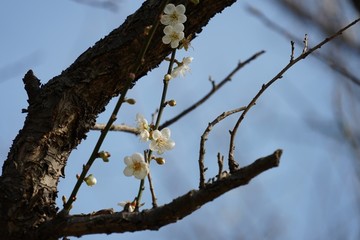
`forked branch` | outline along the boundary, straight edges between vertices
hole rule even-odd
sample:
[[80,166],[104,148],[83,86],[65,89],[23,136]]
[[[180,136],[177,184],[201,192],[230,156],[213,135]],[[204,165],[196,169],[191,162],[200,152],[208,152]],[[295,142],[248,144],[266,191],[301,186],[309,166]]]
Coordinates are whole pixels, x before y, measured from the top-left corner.
[[[265,91],[267,89],[277,80],[282,78],[283,74],[298,62],[306,58],[306,57],[322,47],[324,45],[342,34],[346,30],[354,25],[360,21],[360,18],[357,19],[338,31],[315,46],[311,48],[306,48],[309,46],[305,45],[302,53],[298,57],[294,59],[291,53],[291,58],[289,63],[274,77],[270,81],[263,85],[259,91],[246,107],[240,116],[234,127],[232,131],[230,131],[230,136],[229,153],[228,157],[230,173],[236,171],[238,165],[235,161],[234,153],[235,147],[234,142],[237,131],[240,124],[243,120],[245,116],[252,106],[254,106],[259,98]],[[291,45],[293,49],[293,44],[291,44]],[[290,51],[293,53],[293,50]]]

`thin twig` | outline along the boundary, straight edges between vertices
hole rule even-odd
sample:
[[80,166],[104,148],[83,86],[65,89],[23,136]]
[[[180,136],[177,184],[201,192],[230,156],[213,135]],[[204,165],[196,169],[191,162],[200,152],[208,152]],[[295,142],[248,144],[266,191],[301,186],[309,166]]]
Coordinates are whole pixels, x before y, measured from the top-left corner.
[[285,72],[298,62],[304,59],[315,51],[319,49],[324,45],[340,35],[346,30],[354,25],[360,21],[360,18],[357,19],[338,31],[334,34],[326,38],[318,44],[312,48],[310,48],[305,52],[304,52],[295,59],[291,61],[273,78],[267,83],[263,85],[259,91],[255,96],[250,102],[239,118],[232,131],[230,131],[230,135],[229,154],[228,158],[229,164],[230,173],[236,171],[238,164],[235,162],[234,153],[235,148],[234,143],[235,136],[237,132],[238,128],[240,124],[251,107],[255,105],[257,100],[267,88],[271,86],[274,82],[281,78]]
[[218,173],[218,180],[220,180],[222,176],[223,165],[224,157],[224,156],[220,154],[220,151],[217,156],[218,162],[218,168],[219,166]]
[[147,176],[148,178],[149,185],[150,191],[151,192],[152,202],[153,208],[155,208],[159,205],[157,205],[157,200],[154,189],[152,181],[152,178],[150,172],[149,172]]
[[235,109],[225,112],[224,112],[216,118],[210,123],[208,125],[201,137],[200,146],[199,159],[199,163],[200,179],[199,188],[201,188],[205,187],[205,168],[204,164],[205,148],[205,143],[207,139],[210,132],[215,125],[227,117],[233,114],[238,112],[243,111],[247,108],[244,107],[240,107],[240,108]]
[[243,62],[239,62],[235,69],[224,78],[220,83],[216,84],[213,83],[213,80],[209,80],[212,84],[212,88],[209,93],[204,96],[204,97],[194,104],[186,109],[176,116],[162,124],[159,128],[160,129],[164,128],[174,123],[195,109],[207,100],[216,92],[226,83],[230,81],[231,81],[232,77],[242,68],[261,55],[265,53],[263,50],[256,53],[245,61]]
[[[318,52],[312,56],[318,59],[323,63],[326,63],[326,67],[327,65],[331,70],[336,72],[340,74],[348,79],[354,83],[358,85],[360,85],[360,79],[349,71],[344,65],[342,65],[337,61],[335,61],[333,57],[322,54]],[[251,6],[247,6],[250,13],[254,14],[257,17],[265,24],[270,28],[282,35],[288,39],[292,39],[294,41],[299,45],[301,45],[302,41],[282,27],[267,17],[262,12],[255,8]]]
[[294,56],[295,48],[294,43],[295,45],[294,41],[291,41],[291,51],[290,62],[294,60]]
[[[139,134],[139,130],[135,127],[132,127],[124,124],[119,124],[115,125],[111,125],[110,129],[108,130],[113,131],[120,131],[130,133],[137,134],[135,135]],[[98,124],[98,123],[91,127],[91,130],[96,130],[100,131],[104,129],[105,128],[105,124]]]
[[303,53],[307,52],[308,48],[308,34],[305,34],[304,39],[303,41],[304,45],[302,53]]

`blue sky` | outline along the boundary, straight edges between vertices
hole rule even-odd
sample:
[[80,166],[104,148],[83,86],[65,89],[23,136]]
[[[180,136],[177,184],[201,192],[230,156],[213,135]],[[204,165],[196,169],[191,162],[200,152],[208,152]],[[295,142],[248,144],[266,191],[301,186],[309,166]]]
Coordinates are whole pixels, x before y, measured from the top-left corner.
[[[243,166],[280,148],[284,150],[280,167],[269,171],[257,177],[248,185],[232,191],[204,206],[197,212],[177,223],[165,227],[156,232],[147,231],[136,233],[88,236],[82,239],[209,239],[321,239],[335,236],[334,228],[346,233],[345,239],[358,239],[359,221],[357,196],[354,189],[359,183],[351,162],[353,157],[345,144],[310,127],[307,120],[314,120],[321,124],[330,124],[334,122],[332,103],[336,81],[323,64],[311,57],[293,68],[264,94],[250,112],[240,128],[236,141],[236,157]],[[248,13],[244,7],[251,1],[240,1],[215,17],[194,41],[189,52],[179,52],[178,60],[187,55],[194,57],[191,73],[184,79],[177,79],[170,84],[168,96],[177,100],[177,107],[166,109],[164,116],[165,120],[175,115],[210,91],[209,76],[218,83],[241,61],[246,59],[258,51],[265,50],[266,54],[242,70],[222,89],[212,98],[189,116],[170,127],[177,147],[164,155],[168,162],[163,166],[151,165],[155,188],[160,204],[164,204],[198,186],[198,176],[197,161],[200,136],[209,122],[222,112],[247,104],[265,82],[269,80],[288,63],[290,54],[290,39],[285,39],[267,28],[257,19]],[[91,7],[71,1],[51,2],[38,0],[29,2],[17,1],[0,2],[1,55],[0,60],[0,109],[3,114],[0,120],[0,164],[5,160],[12,141],[23,125],[25,116],[20,110],[27,107],[27,98],[21,79],[29,68],[44,84],[69,66],[81,53],[122,23],[127,16],[140,6],[141,1],[121,0],[117,13]],[[113,208],[120,212],[117,202],[133,199],[137,191],[138,181],[123,175],[123,157],[142,150],[147,147],[135,137],[125,133],[110,133],[102,148],[113,154],[109,163],[96,162],[91,171],[98,179],[98,184],[91,188],[82,186],[72,213],[87,213],[105,208]],[[118,123],[135,124],[135,115],[139,112],[148,118],[158,106],[166,64],[163,64],[138,82],[128,96],[137,99],[136,106],[125,106],[120,112]],[[59,183],[59,196],[69,195],[76,180],[75,175],[80,172],[82,164],[86,162],[98,136],[99,132],[90,132],[86,140],[72,153],[66,168],[66,178]],[[227,154],[229,138],[228,130],[234,126],[237,115],[225,120],[211,132],[207,144],[206,164],[209,168],[207,178],[213,177],[217,172],[216,153]],[[312,28],[293,22],[289,16],[268,1],[255,0],[250,3],[263,11],[273,20],[293,31],[296,36],[301,37],[306,33],[310,35],[310,46],[321,40]],[[98,122],[106,122],[114,102],[112,101],[105,112],[99,116]],[[144,196],[145,208],[151,208],[150,194],[146,191]],[[296,46],[296,54],[301,51],[302,46]]]

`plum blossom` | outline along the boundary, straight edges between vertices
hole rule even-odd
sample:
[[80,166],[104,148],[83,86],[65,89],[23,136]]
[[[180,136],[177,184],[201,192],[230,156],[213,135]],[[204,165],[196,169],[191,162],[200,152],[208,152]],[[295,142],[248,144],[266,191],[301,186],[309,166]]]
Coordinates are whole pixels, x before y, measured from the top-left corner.
[[135,153],[131,156],[127,156],[124,158],[124,162],[127,166],[125,168],[123,172],[125,176],[133,176],[138,179],[144,179],[147,175],[149,172],[149,168],[148,163],[146,163],[142,154],[138,153]]
[[151,144],[150,142],[149,148],[153,151],[157,151],[158,154],[161,154],[168,150],[170,150],[175,147],[175,143],[174,141],[170,139],[171,132],[169,128],[165,128],[160,131],[158,130],[154,130],[152,133]]
[[141,141],[145,142],[149,140],[150,133],[149,132],[149,126],[148,122],[144,117],[143,115],[139,114],[136,115],[137,129],[139,130],[140,134],[139,133],[140,139]]
[[169,3],[171,4],[167,4],[164,10],[165,15],[162,15],[160,22],[164,25],[174,25],[178,23],[179,23],[183,24],[187,19],[187,18],[184,13],[185,13],[186,9],[184,5],[182,4],[175,6],[176,5]]
[[182,62],[178,64],[178,66],[173,69],[171,73],[171,76],[174,78],[180,75],[183,77],[184,77],[186,73],[190,71],[189,63],[190,65],[191,61],[192,63],[193,57],[186,57],[184,58],[183,58]]
[[178,23],[174,25],[169,25],[165,27],[163,31],[165,35],[164,37],[163,35],[162,42],[165,44],[170,44],[171,46],[171,48],[177,48],[179,45],[180,41],[184,38],[184,34],[183,29],[184,31],[184,25],[180,23]]

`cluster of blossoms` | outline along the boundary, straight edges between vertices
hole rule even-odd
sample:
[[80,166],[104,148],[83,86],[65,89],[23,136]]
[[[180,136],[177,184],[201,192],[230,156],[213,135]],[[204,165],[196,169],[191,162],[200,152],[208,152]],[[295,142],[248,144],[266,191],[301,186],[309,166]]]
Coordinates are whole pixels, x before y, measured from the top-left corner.
[[[185,38],[184,29],[185,29],[184,24],[186,22],[187,18],[185,14],[186,9],[184,5],[181,4],[176,6],[170,3],[165,6],[164,13],[161,17],[160,22],[165,26],[163,30],[164,34],[162,41],[165,44],[169,44],[173,49],[177,49],[181,44],[187,51],[190,39]],[[170,138],[171,132],[169,128],[164,128],[160,130],[156,129],[156,127],[148,122],[142,114],[137,114],[136,117],[137,130],[139,131],[139,137],[141,142],[149,142],[149,149],[154,152],[160,155],[167,151],[172,150],[175,146],[175,142]],[[124,157],[124,162],[126,166],[123,172],[125,176],[133,176],[138,179],[144,179],[149,173],[149,166],[150,160],[155,160],[160,165],[165,164],[165,159],[161,157],[149,156],[138,153],[134,153],[133,155]],[[192,57],[184,57],[181,62],[173,59],[177,66],[172,69],[171,73],[165,75],[164,80],[168,81],[179,76],[183,76],[190,70],[189,66],[193,59]],[[123,208],[130,212],[134,211],[138,203],[134,202],[123,202],[118,205],[125,207]],[[162,104],[169,104],[169,106],[175,106],[176,102],[174,99]]]
[[[162,154],[166,151],[170,150],[175,147],[175,142],[170,138],[171,132],[169,128],[165,128],[160,131],[158,130],[152,130],[148,122],[140,113],[136,115],[137,128],[139,131],[140,140],[145,142],[150,140],[149,149],[155,152],[158,154]],[[124,161],[126,165],[124,172],[124,176],[133,176],[138,179],[144,179],[149,172],[149,165],[145,160],[143,155],[139,153],[135,153],[131,156],[124,157]]]
[[[170,44],[171,48],[178,48],[179,44],[184,38],[184,27],[183,23],[186,22],[187,18],[184,14],[186,10],[185,6],[181,4],[176,6],[170,3],[166,5],[164,9],[164,13],[161,17],[160,22],[165,26],[163,31],[165,35],[162,39],[163,44]],[[175,61],[179,66],[175,67],[171,73],[171,77],[174,78],[178,76],[184,76],[186,72],[190,70],[189,64],[192,62],[193,58],[191,57],[185,57],[181,62]]]
[[162,39],[163,44],[170,44],[171,48],[177,48],[179,45],[180,41],[184,39],[184,27],[183,23],[186,22],[187,18],[184,14],[186,10],[185,6],[181,4],[176,6],[173,4],[167,4],[164,10],[165,15],[164,13],[162,16],[160,21],[165,27],[163,31],[165,35]]
[[149,125],[147,120],[141,114],[137,114],[136,117],[137,127],[140,133],[139,135],[141,141],[146,142],[150,140],[149,149],[153,151],[155,151],[159,154],[161,154],[165,152],[166,151],[170,150],[175,147],[175,143],[174,141],[170,139],[171,132],[169,128],[165,128],[160,131],[158,130],[152,130]]

